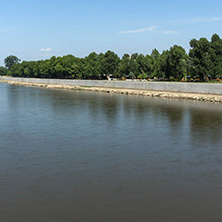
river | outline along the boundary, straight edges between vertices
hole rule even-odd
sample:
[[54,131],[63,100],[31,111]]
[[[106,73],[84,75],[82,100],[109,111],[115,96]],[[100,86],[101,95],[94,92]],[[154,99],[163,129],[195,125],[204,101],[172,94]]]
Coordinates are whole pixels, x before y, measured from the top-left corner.
[[16,86],[0,82],[0,221],[5,222],[142,222],[222,222],[222,216],[222,111],[222,104],[214,104],[181,100],[175,100],[126,95],[121,95],[82,91],[51,90],[40,88]]

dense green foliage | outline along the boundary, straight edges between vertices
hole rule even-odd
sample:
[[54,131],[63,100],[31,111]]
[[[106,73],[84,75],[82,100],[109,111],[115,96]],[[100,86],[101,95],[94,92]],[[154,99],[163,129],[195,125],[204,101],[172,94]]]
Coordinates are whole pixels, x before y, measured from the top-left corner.
[[193,38],[190,42],[191,49],[189,54],[191,67],[190,68],[190,72],[193,76],[197,76],[200,80],[204,81],[208,81],[210,79],[221,78],[222,74],[222,39],[216,34],[214,34],[211,39],[211,43],[205,38],[200,38],[199,41]]
[[14,63],[15,65],[17,63],[21,60],[19,59],[15,56],[12,55],[8,56],[8,57],[4,59],[4,61],[6,68],[10,69]]
[[7,69],[1,66],[0,67],[0,75],[5,76],[3,75],[7,75]]
[[[55,78],[86,79],[100,79],[105,78],[109,75],[118,78],[137,78],[141,79],[154,78],[162,80],[188,80],[192,78],[202,81],[206,81],[213,79],[220,78],[222,74],[222,39],[216,34],[214,34],[209,42],[206,38],[200,38],[199,40],[193,39],[189,42],[191,48],[189,54],[180,46],[175,45],[168,50],[163,51],[161,54],[155,48],[150,55],[144,55],[136,53],[130,55],[128,54],[124,54],[121,59],[113,51],[108,51],[104,54],[102,53],[98,54],[94,52],[90,53],[86,58],[78,58],[72,55],[69,55],[61,57],[51,57],[50,59],[38,61],[24,61],[20,63],[18,58],[14,56],[10,56],[5,59],[6,69],[8,67],[7,74],[17,77]],[[0,69],[0,75],[4,75],[6,71],[2,66]]]

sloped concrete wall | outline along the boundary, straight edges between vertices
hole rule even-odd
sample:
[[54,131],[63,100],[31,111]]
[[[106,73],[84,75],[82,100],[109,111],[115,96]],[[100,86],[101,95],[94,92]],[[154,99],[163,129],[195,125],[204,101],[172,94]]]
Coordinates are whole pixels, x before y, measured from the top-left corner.
[[129,81],[118,81],[96,80],[74,80],[52,79],[48,79],[26,78],[22,78],[6,77],[0,76],[0,79],[10,81],[27,82],[32,83],[53,84],[82,86],[101,87],[115,88],[132,89],[150,90],[161,91],[177,92],[188,93],[214,94],[218,95],[222,95],[222,84],[215,84],[193,83],[186,83],[164,82],[151,82]]

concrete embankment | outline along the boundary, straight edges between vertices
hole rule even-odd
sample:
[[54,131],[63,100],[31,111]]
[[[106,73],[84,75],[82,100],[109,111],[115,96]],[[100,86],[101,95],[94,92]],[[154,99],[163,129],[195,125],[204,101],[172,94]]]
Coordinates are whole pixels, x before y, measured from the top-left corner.
[[52,79],[46,79],[24,78],[2,77],[1,75],[0,79],[2,82],[6,82],[12,84],[27,86],[31,86],[62,89],[79,90],[95,91],[111,93],[115,93],[137,95],[168,98],[186,99],[203,101],[216,102],[222,102],[222,84],[213,84],[191,83],[152,82],[128,81],[114,81],[92,80],[74,80]]

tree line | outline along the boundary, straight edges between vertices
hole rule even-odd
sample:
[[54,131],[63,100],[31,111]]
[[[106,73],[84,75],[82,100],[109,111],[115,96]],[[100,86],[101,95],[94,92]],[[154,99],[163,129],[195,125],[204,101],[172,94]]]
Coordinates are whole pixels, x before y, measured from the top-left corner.
[[17,77],[51,78],[72,79],[103,79],[110,75],[116,78],[133,78],[142,79],[153,78],[161,80],[180,80],[191,79],[191,78],[202,81],[208,81],[214,79],[220,79],[222,75],[222,39],[216,34],[214,34],[209,42],[206,38],[200,38],[199,40],[193,39],[190,42],[190,50],[188,54],[186,53],[185,49],[177,45],[172,46],[169,50],[165,50],[160,54],[157,49],[153,49],[150,55],[145,55],[136,53],[130,54],[124,54],[121,59],[116,53],[109,51],[98,54],[93,52],[84,58],[79,58],[72,55],[68,55],[61,57],[56,57],[54,56],[49,59],[37,61],[25,61],[21,62],[16,56],[9,56],[4,60],[6,68],[0,66],[0,75],[7,75]]

